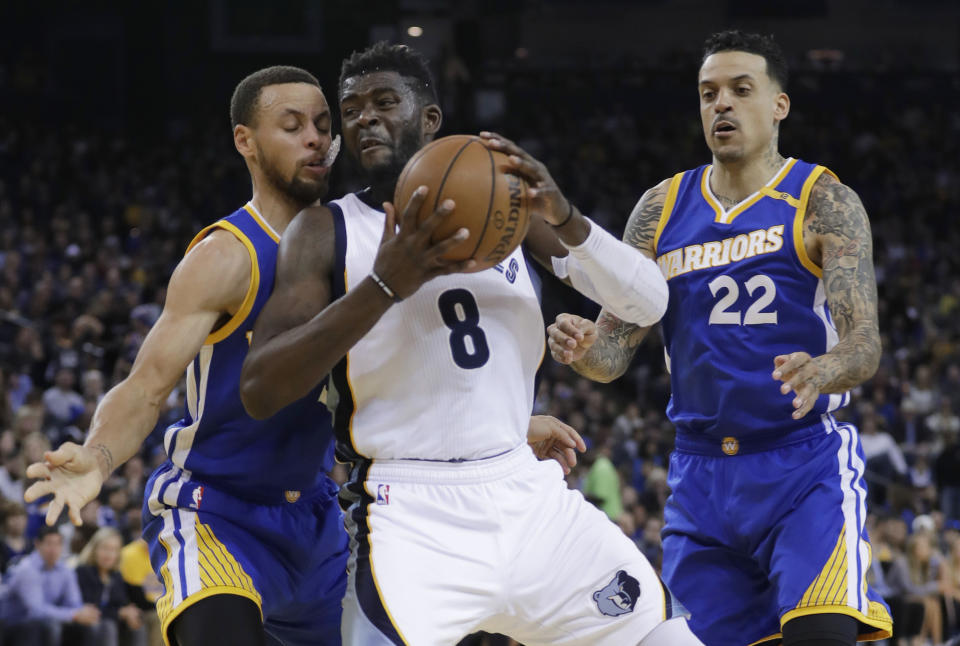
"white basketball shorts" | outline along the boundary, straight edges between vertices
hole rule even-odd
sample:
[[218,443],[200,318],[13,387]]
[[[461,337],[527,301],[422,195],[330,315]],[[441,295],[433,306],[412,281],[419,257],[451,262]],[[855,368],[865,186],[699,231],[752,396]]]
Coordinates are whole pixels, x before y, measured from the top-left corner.
[[682,612],[646,559],[620,529],[576,491],[568,490],[557,462],[537,460],[525,444],[505,454],[484,460],[455,463],[406,460],[375,461],[358,469],[356,479],[349,488],[362,494],[347,512],[347,524],[351,534],[351,553],[342,627],[344,646],[410,645],[414,646],[453,645],[466,635],[479,630],[508,635],[528,646],[545,645],[633,646],[660,624]]

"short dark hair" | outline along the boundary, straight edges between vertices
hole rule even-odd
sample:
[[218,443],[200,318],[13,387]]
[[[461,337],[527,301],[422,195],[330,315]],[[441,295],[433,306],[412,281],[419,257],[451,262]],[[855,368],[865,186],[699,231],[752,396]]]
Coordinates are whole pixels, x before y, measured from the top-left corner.
[[385,41],[380,41],[360,52],[354,52],[342,62],[339,84],[339,92],[342,97],[343,85],[346,79],[377,71],[390,71],[397,72],[417,95],[423,104],[439,103],[436,87],[427,59],[419,52],[405,45],[399,44],[392,45]]
[[42,542],[47,536],[52,535],[62,536],[56,527],[50,526],[43,524],[37,532],[34,540],[38,543]]
[[256,71],[244,78],[236,87],[233,93],[230,104],[230,111],[231,127],[234,128],[238,125],[250,125],[254,123],[260,95],[263,88],[270,85],[290,83],[306,83],[320,88],[320,83],[312,74],[301,68],[290,66],[273,66]]
[[739,51],[762,56],[766,62],[768,76],[778,84],[781,90],[786,90],[788,79],[788,66],[782,50],[772,35],[766,35],[742,32],[738,30],[727,30],[710,35],[705,41],[702,62],[712,54],[727,51]]

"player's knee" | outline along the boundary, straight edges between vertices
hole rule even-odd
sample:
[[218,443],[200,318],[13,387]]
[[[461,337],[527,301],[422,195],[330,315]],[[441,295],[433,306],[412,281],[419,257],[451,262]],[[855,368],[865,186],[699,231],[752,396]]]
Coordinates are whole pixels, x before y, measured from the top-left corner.
[[850,616],[839,614],[813,614],[792,619],[783,626],[783,646],[853,646],[857,642],[858,624],[857,620]]
[[258,605],[248,598],[232,594],[218,594],[200,600],[185,610],[172,622],[168,629],[171,644],[175,646],[208,646],[212,644],[231,644],[231,646],[265,646],[267,642]]

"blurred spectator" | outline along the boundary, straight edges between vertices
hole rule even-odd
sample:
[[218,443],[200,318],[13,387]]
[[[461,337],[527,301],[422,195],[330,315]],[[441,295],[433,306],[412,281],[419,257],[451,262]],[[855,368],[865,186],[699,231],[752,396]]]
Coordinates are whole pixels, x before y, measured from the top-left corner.
[[599,501],[598,505],[607,515],[611,520],[616,521],[624,511],[621,503],[620,482],[619,474],[610,459],[611,450],[608,444],[596,449],[595,459],[588,472],[583,491],[584,495]]
[[43,527],[35,540],[35,549],[10,570],[7,595],[2,608],[2,615],[10,646],[60,646],[64,631],[78,633],[87,644],[94,644],[91,631],[100,619],[100,612],[95,606],[83,603],[75,572],[61,561],[63,540],[55,528]]
[[11,451],[4,456],[2,466],[0,466],[0,496],[7,500],[14,501],[22,500],[24,488],[24,479],[26,464],[22,454],[15,451]]
[[74,390],[75,378],[73,370],[69,368],[61,368],[57,370],[54,385],[45,391],[43,395],[43,402],[47,417],[56,429],[63,429],[78,419],[84,410],[84,401],[82,396]]
[[30,552],[32,546],[26,535],[27,523],[27,513],[22,504],[12,501],[4,501],[0,507],[0,516],[2,524],[2,543],[0,543],[0,573],[5,574],[10,566],[14,564],[20,557]]
[[946,434],[944,449],[936,459],[934,467],[934,474],[939,492],[940,508],[948,520],[960,520],[960,441],[958,441],[958,434]]
[[127,513],[128,521],[128,530],[136,536],[121,549],[119,569],[127,588],[129,598],[142,612],[149,646],[162,646],[159,618],[154,605],[164,592],[163,585],[157,577],[151,565],[147,542],[141,537],[142,523],[139,506],[132,504]]
[[105,527],[98,530],[80,553],[76,573],[84,603],[96,606],[100,613],[100,620],[94,628],[96,644],[100,646],[145,646],[146,634],[143,625],[141,610],[128,598],[126,585],[119,571],[119,564],[122,545],[120,533],[113,528]]
[[939,594],[941,588],[939,566],[939,560],[934,551],[932,537],[927,531],[912,535],[907,541],[906,555],[895,558],[891,568],[887,575],[887,582],[894,595],[915,606],[919,604],[922,608],[922,620],[916,639],[930,638],[934,644],[942,643],[942,621],[941,602]]

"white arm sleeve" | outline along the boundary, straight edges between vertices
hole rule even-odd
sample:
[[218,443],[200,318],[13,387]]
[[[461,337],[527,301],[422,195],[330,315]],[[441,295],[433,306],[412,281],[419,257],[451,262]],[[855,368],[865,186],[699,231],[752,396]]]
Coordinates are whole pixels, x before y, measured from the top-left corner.
[[585,241],[576,247],[568,247],[570,254],[564,258],[551,257],[555,275],[562,279],[569,277],[572,284],[578,291],[601,305],[621,320],[644,327],[648,327],[659,321],[665,312],[668,300],[668,289],[666,281],[656,263],[637,249],[619,240],[591,221],[589,234]]

